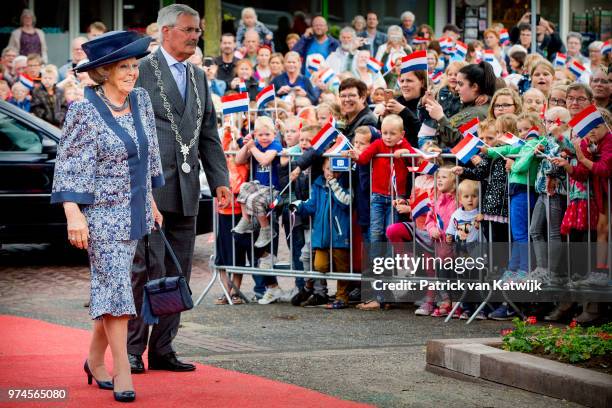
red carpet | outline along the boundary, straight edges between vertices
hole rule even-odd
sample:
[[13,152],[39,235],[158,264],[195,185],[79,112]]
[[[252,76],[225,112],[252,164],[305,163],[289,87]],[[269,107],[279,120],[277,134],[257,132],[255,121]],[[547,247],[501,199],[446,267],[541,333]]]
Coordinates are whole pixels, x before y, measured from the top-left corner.
[[[368,407],[369,405],[342,400],[300,387],[255,376],[199,364],[196,371],[189,373],[174,373],[163,371],[153,371],[133,377],[137,398],[131,405],[118,403],[113,400],[112,391],[101,390],[94,386],[87,385],[86,376],[82,369],[83,361],[87,354],[90,332],[26,318],[0,315],[0,389],[20,387],[37,388],[66,387],[70,396],[66,402],[26,403],[0,403],[0,406],[40,407],[59,406],[90,407],[110,406],[175,407],[330,407]],[[107,354],[107,367],[110,367],[108,349]]]

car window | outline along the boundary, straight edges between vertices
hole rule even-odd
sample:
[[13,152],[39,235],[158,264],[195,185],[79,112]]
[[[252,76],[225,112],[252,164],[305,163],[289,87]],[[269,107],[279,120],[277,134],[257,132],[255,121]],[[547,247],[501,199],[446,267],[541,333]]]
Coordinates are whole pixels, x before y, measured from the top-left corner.
[[13,152],[36,153],[42,153],[42,144],[41,139],[37,133],[25,124],[20,122],[14,118],[4,113],[0,112],[0,152]]

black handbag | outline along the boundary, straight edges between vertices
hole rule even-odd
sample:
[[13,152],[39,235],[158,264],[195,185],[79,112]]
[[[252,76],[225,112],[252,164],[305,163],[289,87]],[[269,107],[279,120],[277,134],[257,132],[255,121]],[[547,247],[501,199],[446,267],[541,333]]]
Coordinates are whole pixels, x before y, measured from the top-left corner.
[[144,237],[146,270],[147,276],[147,282],[144,287],[143,302],[141,314],[144,322],[147,324],[158,324],[160,316],[168,315],[182,312],[193,308],[192,293],[186,280],[183,275],[182,270],[177,258],[160,226],[156,223],[156,227],[165,245],[167,253],[170,255],[177,269],[179,276],[165,277],[153,280],[149,280],[150,273],[149,244],[148,235]]

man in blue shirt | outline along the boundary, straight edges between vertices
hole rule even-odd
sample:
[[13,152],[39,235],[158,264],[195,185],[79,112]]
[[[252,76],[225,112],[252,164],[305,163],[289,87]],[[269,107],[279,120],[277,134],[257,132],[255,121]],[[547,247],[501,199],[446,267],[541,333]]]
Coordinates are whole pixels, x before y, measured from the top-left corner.
[[[328,26],[324,17],[320,16],[315,16],[312,21],[312,27],[308,28],[295,45],[292,50],[298,53],[304,61],[308,55],[317,53],[322,55],[326,59],[331,52],[335,51],[339,47],[339,42],[332,37],[327,35],[328,31]],[[310,74],[302,67],[307,77]]]

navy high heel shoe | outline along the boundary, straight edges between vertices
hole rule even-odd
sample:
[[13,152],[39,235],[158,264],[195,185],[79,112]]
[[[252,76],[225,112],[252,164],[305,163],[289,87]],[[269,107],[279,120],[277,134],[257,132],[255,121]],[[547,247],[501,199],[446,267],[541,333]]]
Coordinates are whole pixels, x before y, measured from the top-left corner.
[[[135,399],[136,395],[134,390],[130,390],[118,392],[115,392],[113,388],[114,399],[119,402],[133,402]],[[114,382],[114,376],[113,378],[113,384]]]
[[92,379],[96,381],[97,384],[100,389],[111,390],[113,390],[113,382],[111,381],[100,381],[96,379],[95,378],[92,373],[90,369],[88,364],[88,360],[86,358],[84,365],[84,371],[86,372],[88,380],[88,384],[91,385],[92,383]]

